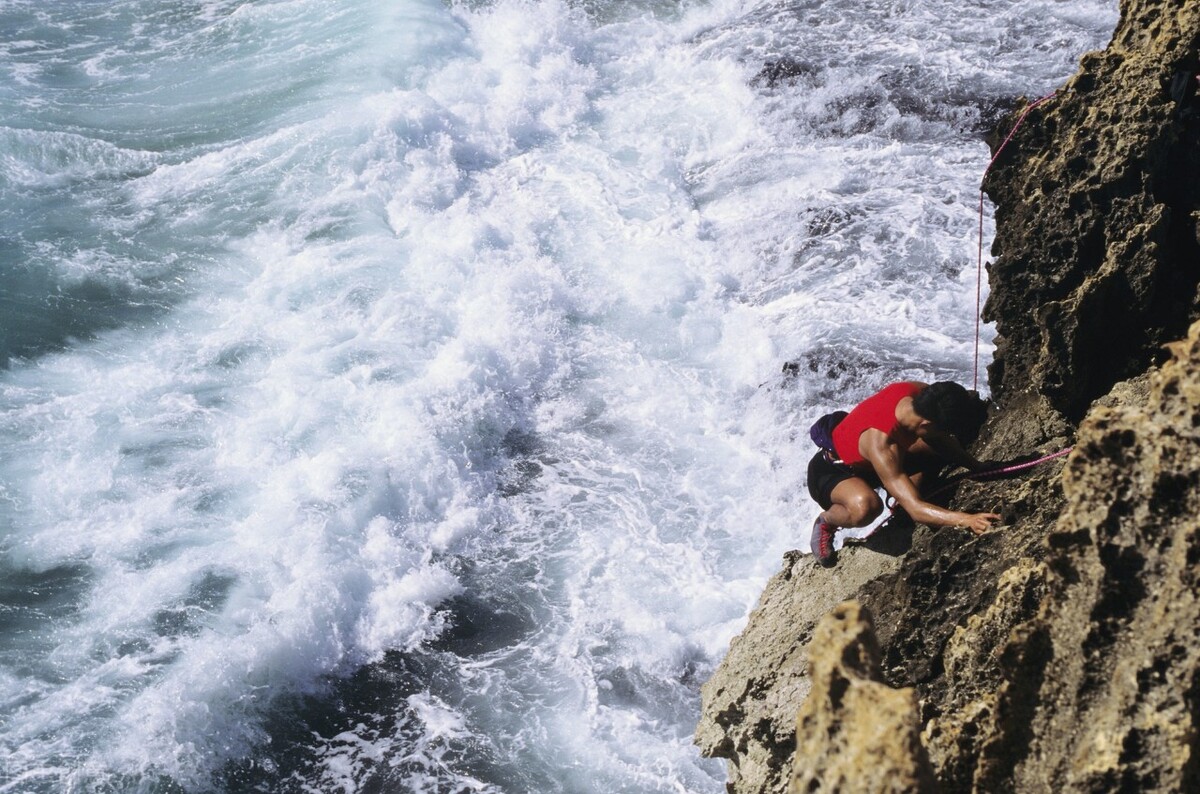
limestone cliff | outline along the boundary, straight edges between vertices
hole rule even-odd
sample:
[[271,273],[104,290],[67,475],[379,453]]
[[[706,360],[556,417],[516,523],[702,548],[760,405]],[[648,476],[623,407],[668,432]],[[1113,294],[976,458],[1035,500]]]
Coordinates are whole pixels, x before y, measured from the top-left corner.
[[[811,644],[809,671],[813,687],[796,720],[796,756],[806,761],[792,765],[792,791],[863,789],[900,794],[918,794],[934,790],[933,772],[919,736],[920,726],[914,690],[894,689],[881,681],[880,654],[870,613],[853,600],[835,607],[818,625]],[[869,765],[861,763],[863,758],[872,759]]]
[[[1122,0],[1121,19],[1108,50],[1083,57],[1080,71],[1050,100],[1032,111],[991,171],[985,186],[998,207],[988,313],[1001,335],[989,379],[998,405],[975,449],[980,458],[1001,458],[1077,444],[1073,455],[1018,479],[963,487],[958,504],[967,510],[1002,507],[1004,526],[976,539],[959,530],[917,527],[906,555],[890,558],[861,547],[844,550],[838,567],[827,572],[800,555],[790,555],[721,666],[703,689],[704,713],[696,737],[704,753],[729,759],[732,792],[883,791],[876,777],[849,779],[826,766],[831,752],[849,769],[909,753],[911,771],[927,762],[943,791],[1200,791],[1200,607],[1197,600],[1200,517],[1200,326],[1195,326],[1200,267],[1200,114],[1188,92],[1171,92],[1200,60],[1200,3],[1193,0]],[[846,738],[876,709],[899,720],[907,696],[883,695],[880,682],[917,693],[912,719],[923,733],[915,747],[908,729],[892,730],[893,744],[859,751]],[[824,655],[879,644],[879,665],[854,699],[830,698]],[[838,602],[851,597],[874,617],[873,639],[859,631],[854,644],[817,637],[817,625]],[[1186,336],[1170,362],[1163,343]],[[1007,135],[1015,115],[997,133]]]
[[1080,71],[1047,103],[1032,111],[990,171],[984,185],[997,207],[996,261],[990,267],[991,294],[983,316],[995,321],[1000,338],[989,381],[1001,406],[1014,405],[1021,395],[1037,394],[1073,422],[1079,420],[1092,401],[1108,392],[1114,383],[1142,373],[1160,355],[1163,343],[1182,337],[1195,315],[1197,285],[1200,281],[1200,243],[1196,233],[1200,196],[1200,148],[1196,144],[1196,120],[1169,95],[1176,69],[1195,65],[1200,41],[1200,8],[1194,0],[1125,0],[1112,42],[1106,51],[1083,56]]

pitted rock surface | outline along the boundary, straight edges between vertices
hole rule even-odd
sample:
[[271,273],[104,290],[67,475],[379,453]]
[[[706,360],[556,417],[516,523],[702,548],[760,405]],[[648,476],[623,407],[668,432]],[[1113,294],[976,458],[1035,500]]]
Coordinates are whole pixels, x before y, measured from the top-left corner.
[[932,771],[920,739],[920,723],[915,692],[911,689],[894,689],[882,682],[879,650],[870,613],[854,600],[839,605],[819,622],[810,645],[809,675],[813,686],[798,714],[796,728],[797,744],[789,792],[796,794],[869,791],[920,794],[936,790]]

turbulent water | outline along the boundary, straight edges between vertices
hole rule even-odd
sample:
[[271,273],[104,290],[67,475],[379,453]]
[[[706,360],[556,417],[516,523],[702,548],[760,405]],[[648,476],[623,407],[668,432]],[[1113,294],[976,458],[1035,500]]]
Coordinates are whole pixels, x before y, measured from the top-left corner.
[[982,136],[1019,95],[1041,96],[1072,73],[1078,54],[1105,44],[1117,16],[1111,0],[811,0],[790,3],[519,0],[458,4],[427,0],[0,0],[0,792],[463,792],[721,792],[725,769],[691,747],[699,690],[786,549],[807,547],[807,423],[897,377],[972,381],[978,181],[989,156]]

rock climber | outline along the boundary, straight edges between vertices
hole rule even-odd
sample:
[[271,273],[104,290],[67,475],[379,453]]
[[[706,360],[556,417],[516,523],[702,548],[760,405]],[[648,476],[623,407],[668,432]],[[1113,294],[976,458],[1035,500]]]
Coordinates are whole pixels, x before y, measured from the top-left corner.
[[966,527],[979,535],[1001,517],[994,513],[967,513],[946,509],[922,500],[919,488],[922,480],[950,463],[977,472],[987,467],[964,450],[960,439],[973,440],[984,419],[985,409],[980,399],[957,383],[898,382],[885,387],[847,413],[842,412],[824,417],[813,427],[812,435],[820,448],[808,466],[808,491],[823,510],[814,523],[811,539],[812,553],[824,567],[836,564],[833,540],[837,528],[867,526],[879,516],[885,507],[874,489],[881,485],[914,520],[928,524]]

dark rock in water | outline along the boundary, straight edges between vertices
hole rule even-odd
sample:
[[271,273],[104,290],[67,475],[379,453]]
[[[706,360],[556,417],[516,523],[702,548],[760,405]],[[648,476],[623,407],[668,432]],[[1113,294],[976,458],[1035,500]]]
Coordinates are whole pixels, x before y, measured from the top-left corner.
[[753,80],[753,84],[764,84],[770,88],[774,88],[780,83],[790,83],[795,81],[799,78],[816,74],[817,70],[813,65],[785,57],[777,60],[767,61]]
[[[1200,3],[1176,0],[1122,0],[1120,22],[1108,51],[1084,56],[1080,70],[1055,99],[1033,110],[997,162],[985,185],[997,204],[997,254],[987,312],[1002,334],[990,378],[998,405],[974,448],[977,457],[1003,459],[1075,445],[1075,452],[1015,479],[962,485],[953,499],[960,510],[1002,512],[1004,525],[976,539],[961,529],[917,527],[903,557],[881,556],[863,545],[844,548],[836,568],[826,571],[795,553],[768,585],[745,630],[702,692],[703,712],[696,739],[705,754],[730,759],[730,792],[915,790],[925,754],[941,791],[1200,791],[1200,485],[1200,329],[1196,286],[1200,283],[1200,123],[1187,114],[1194,97],[1170,91],[1177,72],[1200,58]],[[832,673],[818,661],[862,645],[817,638],[817,625],[838,602],[852,598],[873,615],[879,665],[862,678],[879,697],[847,698],[851,676]],[[908,747],[911,779],[899,787],[868,775],[851,784],[831,767],[873,769],[880,755],[844,738],[884,712],[899,720],[886,755]],[[904,711],[904,688],[916,690],[921,741],[905,743]],[[799,361],[793,367],[818,369],[821,361]],[[1015,115],[998,132],[1007,135]]]

